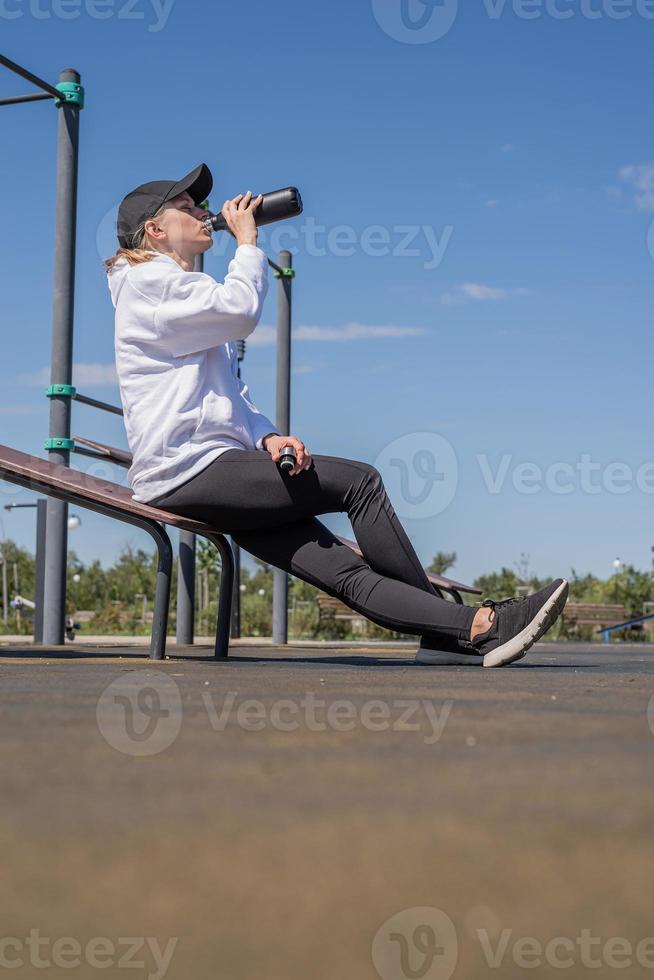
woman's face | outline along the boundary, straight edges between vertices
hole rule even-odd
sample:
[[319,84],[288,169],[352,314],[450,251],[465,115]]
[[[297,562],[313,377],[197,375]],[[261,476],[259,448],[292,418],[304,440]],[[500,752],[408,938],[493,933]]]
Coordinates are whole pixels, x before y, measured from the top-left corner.
[[212,244],[212,235],[202,220],[208,213],[196,205],[187,191],[166,202],[165,210],[161,216],[146,223],[146,230],[153,242],[163,245],[180,255],[204,253]]

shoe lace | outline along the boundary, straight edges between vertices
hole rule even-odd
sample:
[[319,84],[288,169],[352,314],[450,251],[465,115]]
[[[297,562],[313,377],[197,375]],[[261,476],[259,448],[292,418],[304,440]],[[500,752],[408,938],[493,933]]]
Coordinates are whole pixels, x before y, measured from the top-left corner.
[[522,602],[524,598],[520,596],[518,597],[513,597],[501,600],[486,599],[481,606],[492,608],[495,612],[498,608],[503,608],[509,605]]

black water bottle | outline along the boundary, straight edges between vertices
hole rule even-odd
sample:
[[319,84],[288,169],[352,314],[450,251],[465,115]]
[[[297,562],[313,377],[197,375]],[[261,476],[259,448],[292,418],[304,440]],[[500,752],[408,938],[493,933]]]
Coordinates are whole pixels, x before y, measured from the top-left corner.
[[296,461],[296,455],[294,447],[288,445],[283,447],[280,452],[280,458],[278,462],[280,469],[284,472],[289,472],[294,468]]
[[[254,213],[255,224],[259,226],[294,217],[302,213],[303,207],[299,190],[295,187],[288,187],[264,194],[262,200]],[[208,217],[214,231],[227,230],[227,224],[221,211],[217,214],[208,211]],[[258,195],[253,193],[251,200],[255,200]]]

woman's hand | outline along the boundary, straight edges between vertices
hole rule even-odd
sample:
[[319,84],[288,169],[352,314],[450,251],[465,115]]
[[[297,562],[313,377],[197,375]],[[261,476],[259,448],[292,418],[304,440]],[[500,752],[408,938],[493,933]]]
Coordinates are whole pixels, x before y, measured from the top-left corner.
[[276,463],[280,460],[281,450],[284,446],[291,446],[295,449],[296,455],[296,464],[292,470],[287,471],[288,475],[295,475],[300,472],[309,468],[312,463],[312,457],[302,441],[293,436],[280,436],[272,434],[265,437],[262,442],[264,449],[271,453],[272,459]]
[[254,213],[263,198],[262,193],[254,200],[250,190],[244,195],[239,195],[232,200],[228,199],[222,207],[222,212],[229,229],[237,240],[238,245],[247,244],[257,245],[258,229],[255,222]]

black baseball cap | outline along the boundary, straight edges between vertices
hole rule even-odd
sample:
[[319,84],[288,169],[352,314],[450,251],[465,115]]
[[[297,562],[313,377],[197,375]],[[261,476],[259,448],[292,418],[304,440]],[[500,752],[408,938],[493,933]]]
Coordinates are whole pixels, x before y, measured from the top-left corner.
[[206,164],[202,163],[179,181],[165,180],[152,181],[141,185],[127,195],[119,206],[117,222],[117,237],[122,248],[134,248],[132,237],[140,224],[154,215],[165,202],[187,191],[197,206],[208,197],[212,189],[213,179],[211,172]]

